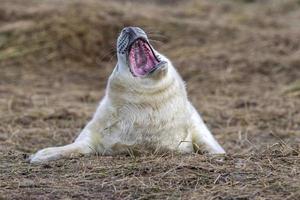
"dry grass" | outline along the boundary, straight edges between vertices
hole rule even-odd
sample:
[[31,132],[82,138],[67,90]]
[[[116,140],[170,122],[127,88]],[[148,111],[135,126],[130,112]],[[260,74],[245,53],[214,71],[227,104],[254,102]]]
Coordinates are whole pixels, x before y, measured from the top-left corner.
[[[202,0],[176,1],[172,4],[170,0],[138,3],[134,1],[63,1],[41,1],[2,0],[0,11],[0,199],[53,199],[57,198],[140,199],[300,199],[300,192],[300,122],[299,78],[300,74],[300,29],[299,25],[300,9],[299,0],[281,1],[277,0],[253,1],[206,1]],[[43,147],[66,144],[73,140],[90,118],[103,94],[107,78],[115,64],[114,49],[116,37],[121,28],[128,25],[142,26],[149,33],[156,47],[170,57],[186,81],[190,98],[196,107],[201,111],[206,122],[228,153],[224,159],[200,155],[148,155],[137,157],[110,157],[92,156],[62,160],[39,166],[34,166],[24,162],[27,155]]]

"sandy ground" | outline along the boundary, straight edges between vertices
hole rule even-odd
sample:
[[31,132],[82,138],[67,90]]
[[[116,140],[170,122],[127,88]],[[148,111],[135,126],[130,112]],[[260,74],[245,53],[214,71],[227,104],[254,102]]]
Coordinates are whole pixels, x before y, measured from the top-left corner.
[[[300,44],[300,2],[295,0],[235,1],[231,0],[221,1],[142,1],[57,1],[41,1],[2,0],[0,7],[0,186],[0,199],[54,199],[58,198],[73,199],[274,199],[300,199]],[[41,148],[68,144],[75,138],[91,117],[104,93],[106,81],[116,62],[114,49],[117,35],[122,28],[129,25],[139,26],[145,29],[152,40],[154,46],[170,58],[186,82],[190,99],[199,111],[214,134],[228,153],[223,160],[216,157],[196,154],[183,156],[179,155],[151,155],[135,157],[118,156],[116,157],[90,156],[60,160],[48,164],[35,166],[26,162],[27,156]]]

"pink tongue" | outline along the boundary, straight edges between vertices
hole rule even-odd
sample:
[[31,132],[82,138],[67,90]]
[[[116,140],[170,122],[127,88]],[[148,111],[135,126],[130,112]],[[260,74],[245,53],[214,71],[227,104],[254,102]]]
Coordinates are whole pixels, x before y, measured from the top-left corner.
[[142,76],[150,72],[155,66],[158,62],[154,56],[151,50],[149,45],[141,40],[137,40],[133,45],[130,51],[129,58],[130,63],[131,65],[131,69],[136,76]]

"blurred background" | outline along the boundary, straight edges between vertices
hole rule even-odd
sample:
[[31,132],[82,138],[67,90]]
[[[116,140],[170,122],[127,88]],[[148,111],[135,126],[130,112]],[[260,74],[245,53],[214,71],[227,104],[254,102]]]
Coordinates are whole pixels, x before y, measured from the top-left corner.
[[[232,0],[218,1],[192,0],[184,1],[175,0],[149,1],[104,1],[100,0],[74,1],[1,0],[0,13],[0,116],[1,148],[31,152],[41,147],[69,143],[90,118],[103,94],[108,76],[112,71],[116,63],[115,49],[117,36],[124,26],[139,26],[147,32],[154,47],[170,58],[186,81],[189,97],[200,112],[218,139],[229,153],[257,150],[282,140],[292,145],[299,143],[300,123],[300,81],[300,2],[296,0],[265,0],[261,1],[249,0],[236,1]],[[44,136],[37,138],[40,133]]]
[[[253,199],[259,195],[273,199],[299,199],[300,103],[300,0],[157,0],[153,1],[123,0],[0,0],[0,190],[0,198],[22,199],[27,197],[39,199],[74,198],[135,198],[139,197],[150,198],[193,196],[199,199]],[[104,93],[107,80],[116,63],[115,47],[118,34],[126,26],[139,26],[147,32],[154,47],[171,59],[173,63],[186,82],[189,97],[217,139],[229,154],[223,162],[197,155],[187,157],[149,158],[107,157],[67,159],[43,166],[32,166],[24,162],[27,155],[45,147],[68,144],[74,139],[92,116]]]

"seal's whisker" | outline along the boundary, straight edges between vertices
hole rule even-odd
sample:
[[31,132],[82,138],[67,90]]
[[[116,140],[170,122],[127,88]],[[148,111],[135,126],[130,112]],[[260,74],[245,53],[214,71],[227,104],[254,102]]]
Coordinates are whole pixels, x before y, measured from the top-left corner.
[[163,39],[167,39],[169,37],[163,36],[165,35],[155,34],[148,34],[149,37],[159,38]]
[[165,44],[165,42],[158,40],[148,38],[148,40],[154,43],[163,44]]
[[100,57],[100,60],[103,60],[110,55],[112,55],[110,57],[114,56],[116,53],[116,52],[115,48],[109,48],[111,49],[107,50],[105,54]]
[[150,27],[146,27],[148,28],[145,28],[145,32],[150,33],[159,33],[160,31],[155,28]]
[[109,62],[111,62],[116,55],[116,52],[113,52],[113,53],[110,57],[108,61]]
[[147,35],[151,36],[155,36],[167,38],[167,37],[162,34],[161,31],[158,31],[154,29],[152,30],[146,30],[147,34]]

